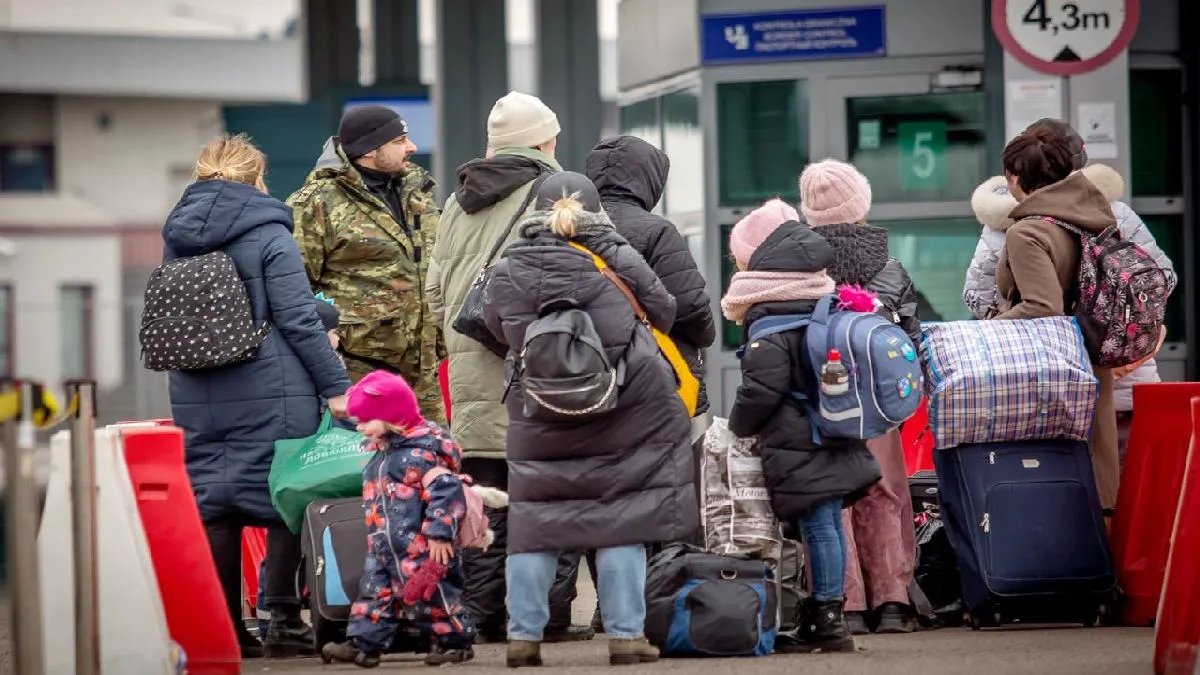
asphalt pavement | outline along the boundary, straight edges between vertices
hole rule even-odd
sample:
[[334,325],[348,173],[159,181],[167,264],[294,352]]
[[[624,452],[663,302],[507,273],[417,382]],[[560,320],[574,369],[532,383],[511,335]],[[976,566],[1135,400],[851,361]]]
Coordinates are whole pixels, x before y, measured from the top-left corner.
[[[768,657],[733,659],[670,659],[629,669],[649,673],[754,673],[758,675],[961,675],[1150,675],[1154,631],[1144,628],[1067,628],[1025,629],[1009,628],[976,632],[965,629],[949,629],[905,635],[858,637],[859,651],[854,654],[812,655],[777,655]],[[583,674],[623,672],[608,666],[605,640],[601,636],[591,642],[543,646],[544,668],[532,672]],[[308,675],[363,671],[352,665],[323,665],[316,659],[246,662],[242,673]],[[519,672],[504,668],[504,645],[477,645],[475,660],[467,664],[446,667],[458,672],[482,675]],[[377,672],[427,669],[418,656],[387,658]]]

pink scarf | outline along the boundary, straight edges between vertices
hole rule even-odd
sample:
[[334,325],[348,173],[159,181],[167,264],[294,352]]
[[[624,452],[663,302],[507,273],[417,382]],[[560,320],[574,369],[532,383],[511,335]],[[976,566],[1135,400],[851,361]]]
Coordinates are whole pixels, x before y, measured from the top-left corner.
[[752,306],[765,302],[797,300],[815,300],[835,291],[835,281],[824,270],[817,272],[791,272],[745,271],[734,273],[728,291],[722,299],[721,304],[724,316],[729,320],[740,322]]

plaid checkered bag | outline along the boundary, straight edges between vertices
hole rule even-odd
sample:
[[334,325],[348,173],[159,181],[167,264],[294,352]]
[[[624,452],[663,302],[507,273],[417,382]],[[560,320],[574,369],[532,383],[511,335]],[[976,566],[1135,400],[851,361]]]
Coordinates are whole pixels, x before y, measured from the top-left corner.
[[926,372],[926,393],[929,399],[929,415],[936,449],[952,448],[967,443],[987,443],[1059,438],[1088,440],[1098,389],[1079,325],[1071,316],[1028,320],[962,321],[924,324],[920,352]]

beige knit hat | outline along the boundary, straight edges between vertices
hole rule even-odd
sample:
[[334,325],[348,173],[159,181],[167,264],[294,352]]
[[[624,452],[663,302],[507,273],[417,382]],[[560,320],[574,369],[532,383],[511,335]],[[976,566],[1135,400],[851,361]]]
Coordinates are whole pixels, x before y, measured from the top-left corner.
[[488,146],[494,150],[509,147],[532,148],[544,144],[557,136],[561,130],[556,114],[537,97],[513,91],[497,100],[487,119]]

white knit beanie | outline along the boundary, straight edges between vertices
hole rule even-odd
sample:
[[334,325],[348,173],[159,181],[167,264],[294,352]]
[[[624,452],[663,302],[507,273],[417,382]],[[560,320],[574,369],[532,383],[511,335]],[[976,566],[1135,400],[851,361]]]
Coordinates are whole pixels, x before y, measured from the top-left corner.
[[510,147],[531,148],[544,144],[557,136],[561,129],[555,113],[539,99],[535,96],[513,91],[497,100],[487,119],[488,147],[495,149]]

